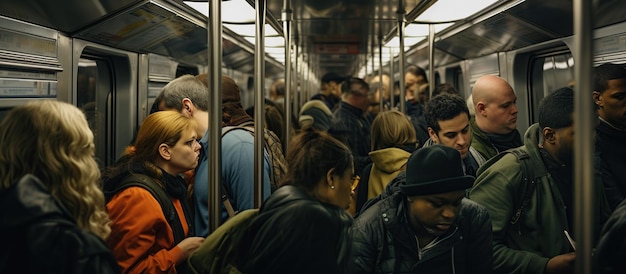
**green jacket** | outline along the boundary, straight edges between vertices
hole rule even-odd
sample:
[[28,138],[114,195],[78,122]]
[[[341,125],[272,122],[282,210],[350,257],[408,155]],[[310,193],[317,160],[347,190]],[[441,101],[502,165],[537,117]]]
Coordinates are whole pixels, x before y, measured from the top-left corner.
[[472,134],[472,138],[471,147],[475,148],[485,159],[489,159],[498,154],[498,150],[491,142],[488,137],[486,133],[479,129],[475,122],[475,118],[470,119],[470,125]]
[[[514,154],[510,153],[505,155],[498,161],[480,173],[470,193],[471,199],[486,207],[492,219],[493,237],[493,261],[494,273],[543,273],[548,260],[554,256],[570,252],[571,248],[563,230],[569,230],[564,203],[556,184],[548,172],[542,159],[538,148],[541,132],[538,124],[534,124],[525,132],[523,148],[529,155],[530,167],[536,175],[536,187],[530,198],[530,202],[520,220],[514,225],[510,224],[511,215],[517,208],[513,201],[521,201],[523,197],[522,185],[523,175],[520,164]],[[602,190],[601,180],[596,176],[595,184],[597,196],[594,208],[596,218],[594,235],[596,239],[599,235],[599,230],[610,213],[608,202]]]

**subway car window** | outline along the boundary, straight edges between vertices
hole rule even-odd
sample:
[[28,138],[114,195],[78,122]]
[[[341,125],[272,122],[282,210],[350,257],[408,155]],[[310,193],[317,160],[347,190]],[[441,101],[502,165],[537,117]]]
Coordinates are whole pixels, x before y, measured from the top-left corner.
[[462,71],[461,67],[457,66],[452,69],[453,79],[453,85],[456,87],[460,94],[465,95],[466,98],[467,96],[465,90],[463,75],[463,71]]
[[532,59],[531,64],[531,77],[530,81],[531,85],[531,95],[530,101],[531,105],[532,119],[531,124],[538,121],[538,115],[537,111],[539,103],[544,97],[558,89],[564,87],[575,87],[574,74],[574,62],[571,53],[565,53],[554,54],[547,56],[542,56]]
[[188,74],[193,75],[198,75],[199,73],[198,69],[197,67],[193,67],[178,65],[176,71],[176,78],[180,76]]
[[109,127],[111,119],[110,102],[112,94],[111,89],[111,82],[110,63],[104,60],[81,58],[79,62],[77,77],[77,106],[84,111],[90,127],[94,135],[94,141],[96,148],[96,156],[102,168],[113,161],[113,157],[106,152],[111,151],[111,141]]

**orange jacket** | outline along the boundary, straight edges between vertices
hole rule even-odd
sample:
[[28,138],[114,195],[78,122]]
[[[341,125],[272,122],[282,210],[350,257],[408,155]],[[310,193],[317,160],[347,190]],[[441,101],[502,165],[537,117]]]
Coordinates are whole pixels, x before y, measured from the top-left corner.
[[[176,265],[184,262],[186,258],[182,250],[174,244],[173,232],[168,223],[157,200],[146,190],[140,187],[129,187],[114,196],[107,205],[107,210],[112,223],[112,232],[107,242],[124,273],[176,273]],[[185,233],[188,234],[188,227],[180,200],[172,199]]]

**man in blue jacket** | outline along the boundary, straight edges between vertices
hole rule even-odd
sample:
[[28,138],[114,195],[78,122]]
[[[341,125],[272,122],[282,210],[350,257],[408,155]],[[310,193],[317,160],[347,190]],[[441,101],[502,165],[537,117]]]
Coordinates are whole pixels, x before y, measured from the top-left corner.
[[[209,234],[208,227],[208,190],[208,157],[207,153],[209,137],[208,132],[208,110],[210,94],[208,88],[202,81],[191,75],[184,75],[172,81],[166,85],[156,99],[160,110],[176,110],[197,120],[198,136],[203,136],[199,142],[202,146],[199,163],[194,176],[194,190],[195,228],[196,234],[203,237]],[[254,136],[246,130],[231,130],[222,136],[222,183],[234,211],[241,211],[247,209],[254,208]],[[239,102],[239,88],[231,78],[224,76],[222,80],[222,101],[226,108],[239,106],[241,116],[237,116],[237,123],[253,122],[252,118],[246,115]],[[270,168],[268,154],[264,151],[264,167],[262,195],[264,199],[270,195]],[[223,205],[222,210],[222,220],[226,220],[228,215]]]

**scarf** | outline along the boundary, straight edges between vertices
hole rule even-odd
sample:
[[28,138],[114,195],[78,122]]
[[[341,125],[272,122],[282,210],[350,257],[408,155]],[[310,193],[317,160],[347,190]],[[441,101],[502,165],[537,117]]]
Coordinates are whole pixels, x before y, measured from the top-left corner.
[[507,134],[486,134],[491,142],[496,148],[500,152],[511,148],[515,148],[523,145],[520,134],[517,130],[513,130],[513,131]]

